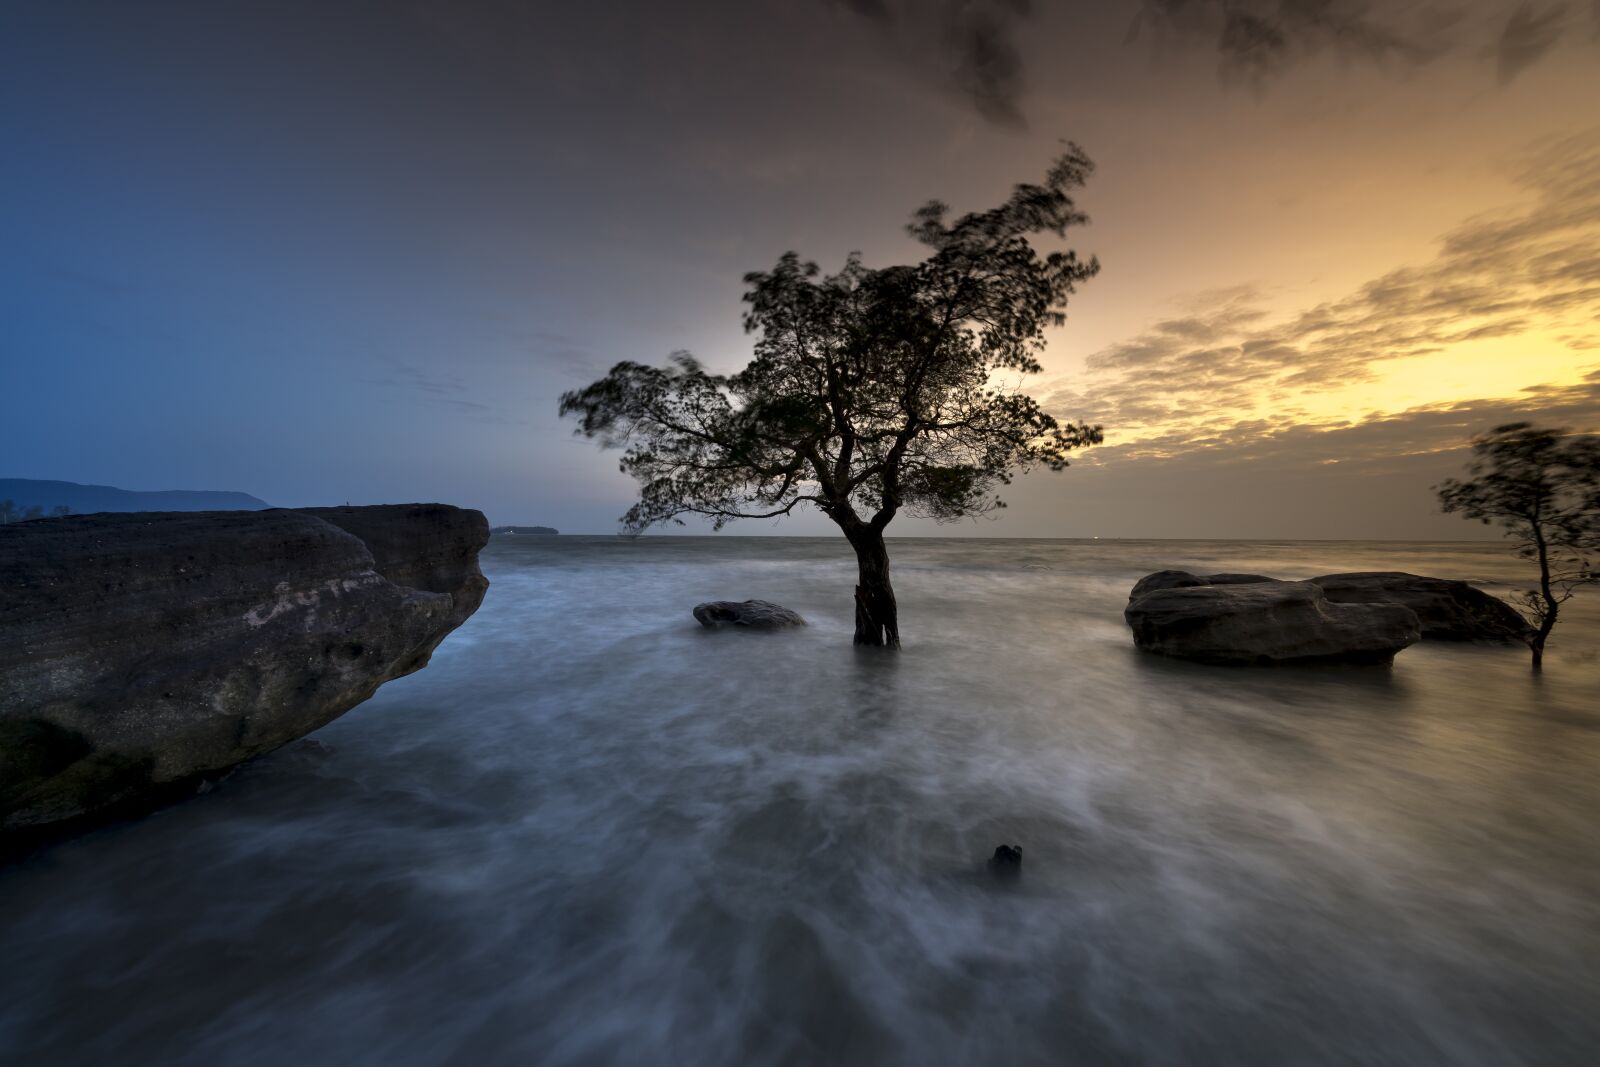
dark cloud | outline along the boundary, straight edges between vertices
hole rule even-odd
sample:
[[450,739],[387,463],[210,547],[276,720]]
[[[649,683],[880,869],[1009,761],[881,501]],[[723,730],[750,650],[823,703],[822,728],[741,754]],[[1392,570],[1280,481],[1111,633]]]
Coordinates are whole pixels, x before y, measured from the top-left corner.
[[1143,440],[1126,454],[1160,455],[1238,438],[1245,413],[1265,408],[1268,433],[1287,433],[1305,420],[1299,405],[1315,394],[1372,380],[1383,363],[1438,353],[1463,342],[1521,335],[1536,322],[1544,332],[1537,344],[1561,343],[1574,353],[1593,350],[1600,333],[1600,132],[1547,145],[1531,155],[1519,179],[1535,196],[1528,209],[1475,216],[1445,236],[1433,261],[1393,270],[1346,295],[1272,322],[1264,312],[1265,294],[1245,286],[1210,294],[1206,308],[1153,324],[1137,335],[1089,356],[1087,379],[1046,394],[1049,407],[1108,426],[1113,442],[1118,427],[1162,426],[1163,437]]
[[[1307,59],[1324,54],[1398,72],[1413,70],[1447,54],[1468,47],[1496,65],[1501,86],[1541,60],[1559,42],[1567,25],[1568,0],[1546,3],[1526,0],[1508,16],[1475,0],[1160,0],[1140,0],[1124,39],[1125,46],[1146,37],[1153,43],[1214,50],[1224,82],[1260,90]],[[825,0],[874,27],[894,52],[944,88],[958,92],[991,123],[1018,128],[1025,126],[1021,107],[1028,74],[1018,41],[1034,13],[1030,0],[939,0],[921,5],[910,0]],[[1066,4],[1066,26],[1088,25],[1096,11],[1089,4]],[[1600,38],[1600,2],[1594,2],[1595,35]]]
[[[1415,68],[1462,47],[1476,48],[1480,56],[1494,62],[1502,87],[1546,56],[1568,29],[1568,2],[1540,3],[1526,0],[1504,17],[1496,7],[1485,13],[1469,0],[1445,0],[1439,3],[1366,3],[1361,0],[1144,0],[1129,26],[1128,43],[1147,33],[1154,39],[1202,43],[1216,50],[1224,80],[1260,89],[1307,57],[1330,51],[1343,58],[1401,70]],[[1600,3],[1593,3],[1593,36],[1600,39]]]
[[1020,102],[1025,88],[1025,66],[1015,39],[1020,28],[1032,14],[1031,0],[939,0],[935,3],[891,3],[886,0],[828,0],[873,24],[895,51],[963,96],[989,123],[1020,129],[1026,126]]
[[1525,2],[1517,8],[1506,22],[1494,49],[1500,82],[1503,86],[1535,63],[1560,40],[1565,23],[1567,4],[1557,3],[1541,10],[1532,3]]
[[1406,5],[1389,5],[1380,16],[1358,0],[1144,0],[1131,23],[1127,37],[1129,43],[1148,31],[1155,37],[1210,42],[1217,52],[1225,77],[1259,87],[1302,58],[1330,49],[1343,57],[1414,68],[1449,50],[1454,44],[1453,31],[1461,16],[1459,7],[1430,7],[1418,10]]
[[1015,29],[1030,13],[1029,0],[959,0],[948,5],[944,31],[947,49],[955,64],[955,83],[987,120],[1000,124],[1019,128],[1025,125],[1019,105],[1024,86],[1024,71],[1021,56],[1012,38]]

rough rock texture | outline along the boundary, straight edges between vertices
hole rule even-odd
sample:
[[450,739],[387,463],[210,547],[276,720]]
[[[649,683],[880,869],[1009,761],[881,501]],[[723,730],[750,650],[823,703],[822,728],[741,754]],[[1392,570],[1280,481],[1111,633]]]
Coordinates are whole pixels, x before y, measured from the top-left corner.
[[1185,588],[1215,585],[1246,584],[1279,581],[1272,578],[1258,575],[1226,573],[1202,576],[1179,570],[1163,570],[1148,575],[1138,581],[1130,592],[1130,601],[1147,593],[1169,588]]
[[1401,572],[1356,572],[1322,576],[1309,580],[1323,589],[1329,600],[1338,603],[1387,603],[1403,605],[1418,614],[1423,639],[1449,640],[1523,641],[1528,633],[1527,623],[1511,605],[1464,582],[1419,576]]
[[704,627],[718,629],[728,625],[758,629],[776,629],[806,625],[805,621],[798,613],[773,603],[762,600],[747,600],[742,602],[722,601],[698,604],[693,610],[694,617]]
[[318,517],[361,539],[373,557],[375,571],[396,586],[451,595],[450,629],[456,628],[475,612],[490,585],[479,570],[476,556],[488,539],[487,526],[480,513],[438,504],[410,504],[299,509],[300,513]]
[[0,831],[13,835],[68,821],[150,806],[203,778],[311,732],[371,696],[381,683],[422,668],[439,642],[477,608],[487,587],[475,557],[488,538],[482,514],[439,505],[287,511],[99,514],[0,526]]
[[1420,638],[1420,624],[1415,613],[1400,603],[1343,604],[1331,602],[1320,587],[1308,582],[1285,582],[1268,579],[1238,580],[1244,576],[1218,576],[1222,581],[1192,575],[1201,585],[1167,585],[1135,591],[1124,613],[1138,647],[1149,652],[1210,663],[1250,664],[1316,661],[1385,662]]

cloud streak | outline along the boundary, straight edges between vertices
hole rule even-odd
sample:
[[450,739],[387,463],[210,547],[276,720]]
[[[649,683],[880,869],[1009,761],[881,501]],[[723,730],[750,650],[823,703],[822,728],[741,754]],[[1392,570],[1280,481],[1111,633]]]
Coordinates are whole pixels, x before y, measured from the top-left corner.
[[[1339,59],[1404,74],[1462,49],[1494,64],[1502,88],[1546,57],[1576,23],[1568,19],[1569,2],[1526,0],[1505,16],[1501,8],[1467,0],[1371,3],[1366,0],[1139,0],[1123,40],[1124,47],[1143,40],[1158,48],[1205,49],[1215,53],[1222,82],[1260,92],[1311,58],[1331,54]],[[1026,34],[1062,29],[1036,20],[1032,0],[823,0],[873,29],[889,52],[920,72],[923,79],[960,96],[989,123],[1018,130],[1026,127],[1023,105],[1029,79],[1022,46]],[[1089,23],[1095,7],[1077,2],[1056,11],[1071,28]],[[1600,40],[1600,3],[1593,4],[1594,39]]]
[[[1260,88],[1299,62],[1323,51],[1333,51],[1343,59],[1356,59],[1380,65],[1417,67],[1451,51],[1462,12],[1458,5],[1407,12],[1399,5],[1390,5],[1381,17],[1373,14],[1371,6],[1355,0],[1144,0],[1130,25],[1126,41],[1131,43],[1147,32],[1154,39],[1208,43],[1216,51],[1225,80]],[[1407,17],[1402,27],[1394,12],[1398,6]]]
[[463,416],[482,423],[508,425],[526,425],[528,420],[498,415],[492,405],[466,398],[466,382],[461,376],[452,374],[438,375],[431,374],[415,366],[387,356],[379,356],[390,370],[385,377],[360,379],[365,384],[412,394],[418,402]]
[[1083,378],[1046,392],[1047,407],[1105,425],[1123,457],[1161,455],[1283,434],[1329,422],[1316,412],[1327,395],[1374,380],[1387,364],[1443,353],[1468,342],[1538,333],[1538,344],[1559,344],[1572,353],[1575,366],[1600,359],[1600,133],[1547,144],[1528,158],[1518,180],[1533,196],[1526,210],[1476,215],[1444,236],[1432,261],[1391,271],[1346,295],[1274,320],[1265,312],[1265,294],[1247,285],[1203,295],[1197,311],[1156,322],[1135,336],[1091,354]]

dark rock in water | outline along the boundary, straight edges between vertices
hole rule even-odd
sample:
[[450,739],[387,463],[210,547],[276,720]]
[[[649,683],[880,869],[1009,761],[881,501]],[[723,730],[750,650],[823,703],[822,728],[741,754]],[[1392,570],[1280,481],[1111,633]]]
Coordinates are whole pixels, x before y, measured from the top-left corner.
[[1465,582],[1427,577],[1400,572],[1357,572],[1328,575],[1311,579],[1333,603],[1362,604],[1386,603],[1403,605],[1418,615],[1423,639],[1462,641],[1472,640],[1518,642],[1525,640],[1530,628],[1517,610],[1503,600],[1472,587]]
[[476,557],[488,536],[483,515],[438,504],[387,507],[213,512],[104,514],[0,526],[0,831],[12,839],[56,824],[144,809],[238,763],[310,733],[371,696],[380,684],[425,667],[436,645],[479,606],[487,587]]
[[[1308,580],[1321,589],[1329,602],[1337,604],[1384,604],[1405,606],[1418,615],[1422,639],[1441,640],[1523,641],[1529,627],[1513,606],[1464,582],[1413,575],[1402,572],[1355,572],[1328,575]],[[1178,570],[1164,570],[1145,576],[1132,589],[1129,603],[1158,590],[1281,582],[1270,577],[1245,574],[1198,575]]]
[[989,871],[997,877],[1005,879],[1014,879],[1020,877],[1022,858],[1022,847],[1000,844],[987,864]]
[[1344,604],[1331,602],[1320,587],[1308,582],[1286,582],[1252,576],[1223,575],[1214,583],[1210,578],[1188,575],[1203,584],[1175,585],[1149,589],[1132,597],[1124,613],[1140,650],[1217,664],[1257,664],[1314,661],[1385,662],[1420,638],[1420,624],[1415,612],[1401,604],[1381,603]]
[[747,600],[742,602],[722,601],[698,604],[693,610],[694,618],[707,628],[717,629],[727,626],[736,626],[757,629],[778,629],[806,625],[805,621],[798,613],[773,603],[762,600]]

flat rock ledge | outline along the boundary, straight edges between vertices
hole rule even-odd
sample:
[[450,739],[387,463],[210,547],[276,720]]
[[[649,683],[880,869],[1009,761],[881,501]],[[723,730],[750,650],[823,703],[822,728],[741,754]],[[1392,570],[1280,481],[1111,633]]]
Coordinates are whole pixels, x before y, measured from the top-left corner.
[[243,761],[303,737],[367,699],[385,682],[423,668],[439,643],[477,609],[488,587],[476,560],[489,535],[482,513],[434,504],[369,507],[217,512],[96,514],[0,525],[0,852],[22,839],[148,809]]
[[1263,664],[1321,662],[1384,663],[1422,637],[1417,613],[1400,603],[1340,603],[1330,600],[1321,587],[1311,582],[1288,582],[1252,575],[1198,576],[1176,570],[1151,574],[1135,586],[1124,614],[1138,648],[1147,652],[1213,664]]
[[693,616],[704,628],[721,629],[727,627],[740,627],[762,630],[774,630],[807,625],[805,620],[796,612],[771,602],[753,599],[740,602],[724,601],[701,603],[693,608]]

